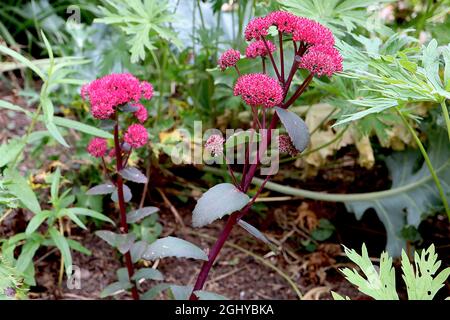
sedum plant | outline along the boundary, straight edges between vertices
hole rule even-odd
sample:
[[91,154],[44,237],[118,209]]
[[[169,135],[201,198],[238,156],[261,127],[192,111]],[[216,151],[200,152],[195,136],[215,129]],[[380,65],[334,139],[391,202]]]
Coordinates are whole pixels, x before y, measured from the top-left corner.
[[[159,211],[157,207],[143,207],[128,210],[129,204],[133,194],[125,181],[141,184],[148,183],[148,178],[136,168],[128,164],[129,157],[133,151],[146,145],[148,141],[148,133],[143,124],[147,119],[149,113],[140,100],[150,100],[153,96],[153,88],[151,84],[145,81],[140,82],[137,78],[127,72],[121,74],[111,74],[98,79],[82,87],[81,93],[82,97],[90,102],[92,115],[99,120],[106,126],[112,126],[114,139],[110,150],[106,139],[98,138],[92,139],[87,147],[88,152],[95,157],[101,159],[104,173],[108,180],[104,183],[93,187],[87,191],[87,195],[102,195],[111,194],[111,199],[118,204],[120,216],[120,225],[118,234],[109,230],[96,231],[97,235],[119,251],[124,256],[126,268],[117,269],[117,281],[107,286],[101,293],[101,297],[112,296],[123,292],[130,291],[133,299],[152,299],[160,292],[167,289],[178,291],[178,286],[166,283],[158,284],[142,295],[139,294],[139,282],[146,280],[163,280],[163,276],[158,270],[151,268],[141,268],[136,270],[134,264],[142,259],[152,261],[167,257],[181,257],[206,260],[207,256],[200,248],[184,240],[169,236],[150,243],[147,238],[141,235],[139,240],[135,232],[130,231],[129,224],[134,224]],[[137,122],[125,127],[126,120]],[[131,117],[126,116],[131,113]]]
[[[349,259],[357,265],[361,271],[362,275],[355,269],[345,268],[340,270],[348,281],[357,287],[359,291],[377,300],[400,300],[396,288],[395,270],[392,265],[392,259],[385,251],[381,254],[379,266],[374,266],[370,259],[365,245],[363,243],[361,256],[356,251],[345,248],[345,253]],[[414,265],[411,264],[407,255],[403,249],[402,253],[401,264],[403,273],[402,278],[406,285],[408,300],[432,300],[438,291],[444,286],[446,281],[450,274],[450,268],[448,267],[437,274],[442,262],[438,260],[434,245],[431,245],[428,249],[424,250],[420,253],[415,252],[414,257]],[[332,291],[332,295],[335,300],[350,300],[349,296],[344,297]]]
[[[211,188],[199,199],[193,212],[193,227],[202,227],[226,215],[230,215],[216,242],[210,250],[208,260],[204,263],[192,291],[202,290],[212,266],[234,226],[238,224],[257,238],[268,242],[262,233],[241,219],[249,212],[267,182],[276,173],[274,168],[266,168],[265,179],[251,198],[248,194],[250,186],[259,168],[263,169],[262,160],[264,153],[269,152],[278,157],[279,152],[294,155],[303,151],[309,143],[309,131],[303,120],[288,109],[305,91],[315,76],[330,76],[342,70],[342,57],[334,47],[334,37],[331,31],[318,22],[283,11],[277,11],[250,21],[245,29],[245,39],[250,42],[246,50],[246,58],[261,60],[261,73],[242,74],[238,64],[242,57],[239,51],[232,49],[225,51],[219,59],[218,65],[221,70],[232,69],[236,71],[238,78],[234,86],[234,95],[239,96],[250,109],[253,118],[251,132],[237,133],[226,140],[216,133],[212,135],[206,140],[205,148],[216,160],[225,158],[232,183],[221,183]],[[238,173],[233,171],[228,156],[231,148],[243,150],[243,161],[242,172]],[[281,121],[288,134],[278,136],[276,129]],[[239,135],[248,138],[249,143],[235,143],[235,138]],[[294,86],[296,74],[303,78],[298,86]],[[253,142],[259,142],[257,149],[252,149]],[[190,298],[195,301],[198,297],[193,293]],[[276,147],[268,146],[273,140]],[[224,157],[224,145],[228,154]]]

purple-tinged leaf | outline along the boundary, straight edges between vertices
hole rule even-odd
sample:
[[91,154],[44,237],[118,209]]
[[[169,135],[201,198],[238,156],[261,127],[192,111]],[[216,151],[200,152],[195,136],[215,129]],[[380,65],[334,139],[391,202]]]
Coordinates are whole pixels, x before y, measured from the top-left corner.
[[138,183],[147,183],[147,177],[140,171],[137,168],[133,167],[126,167],[119,172],[122,177],[127,180]]
[[137,237],[133,234],[127,233],[129,234],[118,234],[111,231],[105,230],[100,230],[102,231],[97,231],[94,233],[113,247],[117,248],[122,254],[124,254],[130,250],[130,249],[133,245],[136,238]]
[[250,201],[250,198],[244,193],[239,190],[233,185],[229,183],[222,183],[213,187],[204,193],[200,199],[198,200],[193,212],[192,223],[194,227],[201,227],[225,216],[241,209]]
[[180,257],[198,259],[207,261],[208,257],[205,252],[195,245],[187,241],[177,238],[168,236],[168,237],[159,239],[154,242],[148,246],[142,258],[146,260],[155,260],[167,257]]
[[282,123],[286,129],[289,136],[296,149],[300,152],[302,152],[306,149],[309,144],[310,139],[310,135],[309,130],[305,122],[296,114],[290,111],[283,109],[279,107],[274,107]]
[[276,247],[263,233],[253,226],[246,222],[242,220],[239,220],[238,224],[244,229],[256,238],[267,244],[274,252],[276,251]]
[[101,184],[89,189],[86,193],[88,195],[101,195],[113,193],[115,189],[115,186],[111,183],[104,183],[106,184]]
[[[125,202],[129,202],[131,200],[132,196],[131,190],[130,189],[127,185],[123,184],[123,188],[124,200]],[[117,203],[118,201],[118,191],[116,190],[112,193],[111,198],[112,200]]]
[[148,206],[150,207],[144,207],[140,209],[132,211],[127,214],[127,223],[134,223],[146,217],[159,211],[159,209],[160,208]]

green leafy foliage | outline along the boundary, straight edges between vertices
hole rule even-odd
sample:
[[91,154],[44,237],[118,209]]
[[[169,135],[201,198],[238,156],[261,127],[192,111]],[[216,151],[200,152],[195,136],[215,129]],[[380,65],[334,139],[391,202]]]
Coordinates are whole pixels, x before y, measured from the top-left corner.
[[134,63],[145,59],[147,50],[152,51],[156,49],[155,45],[155,37],[159,37],[168,41],[181,48],[181,43],[178,39],[176,33],[169,28],[167,24],[174,21],[175,17],[169,9],[168,1],[144,0],[133,0],[124,2],[117,0],[103,0],[104,5],[100,9],[104,17],[95,20],[94,22],[118,26],[129,38],[128,43],[130,47],[131,58],[131,62]]
[[[396,286],[395,271],[392,265],[392,260],[385,251],[381,254],[379,266],[374,266],[369,256],[365,245],[363,243],[361,256],[356,251],[345,248],[345,253],[349,259],[357,265],[362,274],[356,269],[345,268],[340,270],[349,282],[356,286],[360,291],[376,300],[400,300],[396,291]],[[402,261],[403,279],[406,285],[409,300],[432,300],[435,295],[443,286],[450,274],[450,268],[446,268],[437,274],[442,262],[437,260],[434,245],[431,245],[428,249],[424,250],[420,253],[415,252],[414,267],[410,262],[406,253],[402,250]],[[334,300],[342,300],[345,298],[334,292],[332,292]],[[350,300],[347,296],[345,299]]]
[[[400,48],[411,39],[394,33],[385,43],[383,48],[367,48],[369,39],[362,37],[358,37],[366,46],[367,53],[363,53],[355,47],[341,41],[337,41],[337,46],[344,52],[345,62],[343,76],[363,81],[365,90],[370,94],[350,101],[364,110],[344,115],[335,125],[340,125],[360,119],[371,114],[377,114],[397,106],[404,107],[407,103],[431,102],[438,103],[450,97],[450,92],[446,89],[449,82],[447,62],[450,48],[446,47],[438,47],[437,42],[433,40],[421,49],[417,47],[406,48],[392,52],[393,48]],[[444,76],[441,80],[440,73],[442,69]],[[441,68],[441,56],[444,63]],[[393,47],[388,49],[387,45]]]
[[306,0],[302,1],[290,0],[278,0],[282,8],[293,13],[294,14],[316,20],[329,27],[336,35],[341,36],[345,35],[345,31],[353,31],[358,27],[366,28],[371,27],[370,21],[372,24],[372,29],[375,21],[369,18],[367,7],[374,6],[384,3],[393,2],[392,0],[329,0],[325,1],[315,0]]
[[[392,185],[390,190],[375,198],[368,201],[354,201],[346,203],[346,207],[355,214],[357,218],[361,218],[365,211],[370,208],[375,209],[378,216],[385,226],[387,234],[387,250],[391,255],[398,256],[406,241],[401,236],[401,230],[408,225],[418,227],[424,217],[433,207],[440,204],[440,198],[425,162],[417,171],[417,162],[420,156],[414,149],[395,153],[385,160],[392,178]],[[446,134],[443,129],[434,133],[430,131],[430,141],[433,141],[427,152],[439,178],[446,192],[450,192],[450,151]]]
[[0,300],[6,300],[23,299],[26,297],[27,287],[24,283],[24,278],[22,273],[17,270],[12,261],[8,259],[0,254]]

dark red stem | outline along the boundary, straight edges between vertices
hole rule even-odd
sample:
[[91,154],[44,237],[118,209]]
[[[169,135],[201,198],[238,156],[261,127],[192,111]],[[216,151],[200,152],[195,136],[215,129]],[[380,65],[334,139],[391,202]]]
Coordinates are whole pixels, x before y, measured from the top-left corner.
[[282,82],[282,80],[276,64],[273,57],[272,53],[269,48],[267,42],[264,37],[261,37],[262,40],[265,46],[270,58],[272,64],[275,72],[279,81]]
[[284,63],[283,45],[282,33],[280,31],[279,34],[279,38],[280,56],[280,63],[282,84],[284,85],[285,81]]
[[[114,140],[116,160],[116,170],[117,172],[116,185],[118,193],[118,198],[120,213],[120,231],[123,235],[128,233],[128,226],[126,218],[126,210],[124,198],[123,187],[123,181],[122,177],[119,173],[122,169],[122,153],[120,145],[119,136],[119,128],[118,119],[116,115],[116,123],[114,129]],[[130,281],[134,273],[134,269],[130,253],[129,251],[124,255],[128,274]],[[139,295],[135,284],[133,281],[133,286],[131,289],[132,296],[134,300],[139,300]]]
[[[236,223],[246,214],[256,200],[266,184],[272,175],[267,175],[267,176],[250,202],[241,210],[232,214],[228,219],[226,224],[212,248],[209,254],[208,259],[202,266],[201,270],[194,286],[193,291],[190,297],[190,300],[198,300],[198,299],[194,292],[203,288],[214,262]],[[241,185],[242,192],[246,193],[249,188],[257,169],[259,160],[258,160],[247,169],[249,159],[246,158],[243,171]],[[313,78],[311,73],[304,81],[289,100],[281,105],[282,108],[287,108],[302,94]],[[268,131],[267,143],[261,146],[262,154],[266,149],[271,140],[271,135],[272,131],[277,125],[279,118],[276,112],[275,112],[270,123]],[[285,100],[293,77],[298,67],[298,61],[294,60],[288,80],[284,85],[285,89],[283,100]],[[280,81],[281,82],[279,73],[271,53],[263,36],[262,39],[268,52],[275,70]],[[294,42],[296,54],[300,56],[307,50],[301,43],[299,50]],[[280,54],[282,55],[281,42],[280,43]],[[265,120],[264,118],[264,127],[266,127]],[[283,72],[283,80],[284,82],[284,70]],[[263,68],[264,66],[264,59],[263,61]],[[253,127],[256,126],[254,122]]]

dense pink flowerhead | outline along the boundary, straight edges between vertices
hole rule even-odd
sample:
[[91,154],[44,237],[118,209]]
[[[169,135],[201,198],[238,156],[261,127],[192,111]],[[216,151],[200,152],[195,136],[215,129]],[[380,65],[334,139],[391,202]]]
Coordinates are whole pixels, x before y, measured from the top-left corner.
[[144,81],[140,83],[142,84],[141,85],[142,95],[143,97],[148,100],[152,99],[154,92],[153,87],[149,82]]
[[221,70],[223,71],[228,68],[230,67],[234,67],[236,64],[240,59],[240,53],[238,50],[230,49],[226,51],[219,57],[218,64]]
[[288,12],[282,11],[276,11],[271,13],[265,18],[270,21],[272,25],[276,26],[278,30],[279,31],[286,34],[292,34],[296,28],[297,27],[297,23],[298,17]]
[[120,74],[111,74],[95,80],[88,84],[82,87],[81,92],[83,99],[89,98],[91,106],[91,111],[94,117],[100,119],[109,119],[114,113],[116,107],[129,102],[138,102],[143,95],[146,99],[151,98],[153,90],[150,84],[145,82],[141,84],[137,78],[128,73],[124,73]]
[[248,42],[249,41],[253,39],[260,40],[262,36],[266,36],[268,34],[268,30],[271,25],[271,21],[265,17],[258,17],[251,20],[246,27],[244,34],[245,34],[245,38]]
[[127,130],[124,136],[124,141],[134,148],[138,148],[143,146],[147,143],[148,139],[148,135],[147,131],[144,126],[143,126],[139,124],[132,124]]
[[[253,59],[259,56],[264,57],[273,52],[276,50],[276,46],[270,41],[266,41],[267,47],[266,46],[262,40],[258,40],[254,42],[250,43],[246,49],[246,57],[252,59]],[[267,49],[268,47],[269,51]]]
[[298,151],[293,144],[291,138],[287,135],[279,135],[278,139],[279,145],[279,152],[282,153],[286,153],[292,156],[294,156],[298,154]]
[[223,154],[223,145],[225,141],[225,139],[221,136],[217,134],[215,134],[210,136],[207,140],[205,144],[205,148],[211,155],[215,157]]
[[92,156],[97,157],[102,157],[106,154],[107,150],[107,142],[105,139],[96,137],[92,139],[89,143],[87,147],[87,150]]
[[293,41],[301,41],[309,45],[323,45],[334,46],[334,37],[330,29],[315,21],[302,17],[297,17],[297,25],[293,33]]
[[302,57],[299,66],[299,68],[307,69],[312,73],[318,76],[326,75],[330,78],[334,73],[342,71],[342,57],[337,49],[331,46],[319,45],[310,47],[307,51]]
[[240,95],[245,102],[247,104],[254,107],[259,106],[270,108],[280,104],[283,98],[283,90],[278,81],[264,74],[258,73],[253,74],[242,75],[237,81],[234,88],[234,95],[236,96]]
[[148,116],[148,112],[146,108],[140,103],[135,103],[137,104],[133,104],[132,107],[137,107],[138,109],[138,110],[134,112],[134,114],[140,123],[143,123],[147,120]]

